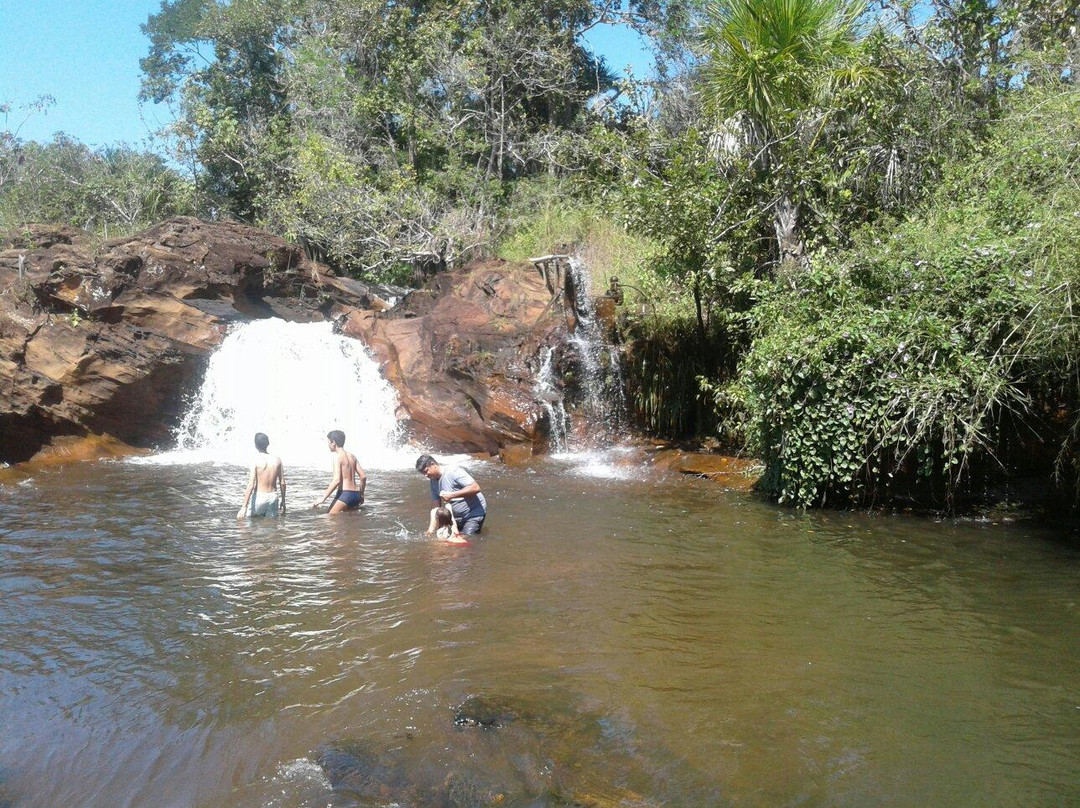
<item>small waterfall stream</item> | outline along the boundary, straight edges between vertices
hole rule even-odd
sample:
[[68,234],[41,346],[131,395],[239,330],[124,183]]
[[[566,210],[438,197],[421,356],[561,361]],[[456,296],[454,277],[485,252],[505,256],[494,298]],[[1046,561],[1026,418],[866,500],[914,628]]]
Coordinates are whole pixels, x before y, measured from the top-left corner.
[[[563,346],[544,348],[534,386],[535,397],[545,410],[550,423],[549,444],[553,454],[588,454],[600,449],[609,449],[619,442],[626,424],[626,407],[622,371],[617,349],[608,342],[605,327],[596,314],[589,275],[583,262],[574,256],[568,260],[567,279],[567,296],[575,316],[576,326]],[[572,366],[572,371],[560,375],[559,367]]]
[[253,452],[252,440],[255,432],[265,432],[270,438],[270,451],[285,458],[288,464],[323,468],[328,463],[325,436],[330,429],[342,429],[347,437],[347,448],[355,453],[364,466],[384,467],[402,465],[394,389],[380,376],[379,367],[359,341],[334,334],[330,323],[298,324],[272,318],[243,324],[232,330],[210,360],[205,379],[177,433],[179,453],[184,459],[247,463]]
[[563,401],[563,395],[558,385],[558,380],[554,365],[555,348],[547,346],[544,350],[540,369],[537,374],[534,386],[534,394],[543,407],[549,418],[550,430],[549,434],[551,449],[556,452],[566,451],[569,420]]
[[626,409],[623,377],[618,353],[605,337],[605,328],[596,315],[590,278],[583,261],[572,256],[569,260],[569,268],[572,279],[573,302],[577,317],[577,325],[569,341],[576,350],[580,368],[581,407],[594,426],[599,427],[600,437],[607,438],[616,437],[625,423]]

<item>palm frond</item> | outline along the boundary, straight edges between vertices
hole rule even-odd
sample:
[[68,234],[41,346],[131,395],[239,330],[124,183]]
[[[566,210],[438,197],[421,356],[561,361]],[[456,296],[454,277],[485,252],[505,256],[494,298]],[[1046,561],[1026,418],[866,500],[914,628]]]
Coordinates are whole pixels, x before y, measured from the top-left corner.
[[706,6],[707,23],[702,36],[709,57],[703,72],[705,101],[719,121],[741,112],[750,117],[760,131],[770,131],[778,118],[816,106],[823,90],[833,82],[822,80],[835,73],[837,81],[859,81],[862,77],[852,58],[857,50],[858,22],[865,10],[865,0],[715,0]]

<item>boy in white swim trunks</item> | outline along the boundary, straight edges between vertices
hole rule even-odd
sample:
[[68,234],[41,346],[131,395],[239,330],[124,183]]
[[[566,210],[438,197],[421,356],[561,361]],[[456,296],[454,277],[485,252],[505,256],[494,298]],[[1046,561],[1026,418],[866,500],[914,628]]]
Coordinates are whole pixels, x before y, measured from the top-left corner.
[[256,433],[254,441],[259,454],[251,470],[242,506],[237,513],[237,519],[242,519],[246,516],[259,517],[275,517],[285,512],[285,497],[286,487],[282,462],[280,458],[267,454],[269,439],[264,433]]

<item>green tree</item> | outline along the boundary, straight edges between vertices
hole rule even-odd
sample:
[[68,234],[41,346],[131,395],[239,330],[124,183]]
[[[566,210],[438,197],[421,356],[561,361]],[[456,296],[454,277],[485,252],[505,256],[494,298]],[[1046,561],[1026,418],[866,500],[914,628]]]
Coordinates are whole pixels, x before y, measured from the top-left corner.
[[602,21],[627,20],[640,25],[665,7],[656,0],[636,0],[625,5],[591,0],[423,0],[391,4],[380,0],[166,0],[145,26],[152,48],[143,63],[145,97],[179,101],[180,113],[172,129],[179,161],[193,165],[210,208],[275,228],[310,246],[314,252],[343,267],[369,272],[388,270],[422,252],[456,260],[490,239],[511,183],[534,174],[566,171],[558,156],[567,135],[585,132],[594,117],[589,101],[613,87],[614,75],[582,45],[582,33]]
[[1063,85],[1022,90],[1008,96],[1003,119],[995,123],[981,149],[950,165],[927,202],[888,227],[862,228],[851,248],[816,262],[799,289],[770,288],[753,313],[758,335],[740,367],[738,382],[725,391],[745,406],[748,445],[767,465],[762,487],[783,501],[805,506],[871,502],[892,486],[937,494],[939,505],[950,506],[965,482],[1010,473],[1015,466],[1042,462],[1038,471],[1050,477],[1056,450],[1059,470],[1076,480],[1080,462],[1080,368],[1074,303],[1080,278],[1080,230],[1075,224],[1080,203],[1080,123],[1076,115],[1078,92]]
[[801,173],[804,160],[813,153],[834,109],[829,102],[839,89],[864,81],[868,75],[856,37],[858,20],[865,8],[859,0],[724,0],[707,5],[707,23],[702,34],[709,57],[703,69],[702,89],[730,150],[749,151],[763,190],[768,193],[777,244],[780,272],[792,278],[794,269],[806,266],[806,250],[800,227],[800,210],[804,193]]
[[7,229],[33,222],[61,222],[106,235],[129,233],[172,215],[194,213],[190,183],[155,153],[121,144],[96,151],[61,133],[48,143],[24,142],[9,132],[0,132],[0,228]]
[[289,109],[281,79],[288,45],[290,14],[298,4],[292,0],[238,0],[224,5],[210,0],[162,0],[161,11],[151,16],[142,28],[151,41],[150,53],[141,62],[144,75],[141,97],[157,102],[178,100],[180,114],[168,133],[178,146],[177,158],[196,169],[197,182],[208,206],[248,220],[257,220],[262,212],[259,191],[272,176],[281,156],[288,127]]

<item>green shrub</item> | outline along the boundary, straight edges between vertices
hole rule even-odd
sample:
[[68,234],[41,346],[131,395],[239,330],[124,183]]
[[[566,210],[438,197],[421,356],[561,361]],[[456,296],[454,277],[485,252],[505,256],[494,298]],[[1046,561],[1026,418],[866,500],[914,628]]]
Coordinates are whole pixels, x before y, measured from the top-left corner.
[[562,183],[542,181],[521,181],[506,213],[505,233],[497,248],[498,257],[519,261],[569,248],[579,253],[589,274],[594,295],[606,291],[611,276],[641,291],[630,290],[629,295],[636,303],[643,297],[655,306],[680,308],[678,295],[671,295],[670,283],[661,283],[653,270],[658,248],[650,239],[632,233],[602,211],[571,196]]
[[95,150],[61,133],[48,143],[23,142],[9,132],[0,130],[0,231],[15,229],[32,222],[59,222],[79,227],[106,237],[132,233],[173,215],[195,213],[193,185],[156,153],[121,144]]
[[883,490],[894,475],[918,475],[950,496],[971,471],[993,463],[1005,422],[1025,425],[1041,438],[1059,440],[1061,469],[1072,465],[1073,443],[1057,428],[1062,420],[1076,421],[1078,331],[1072,307],[1080,273],[1080,93],[1028,89],[1020,94],[979,155],[950,169],[929,204],[910,220],[858,233],[852,248],[834,256],[819,256],[796,290],[768,288],[754,314],[758,334],[734,384],[717,392],[718,406],[737,408],[748,447],[766,462],[762,487],[782,501],[805,506],[867,502]]

